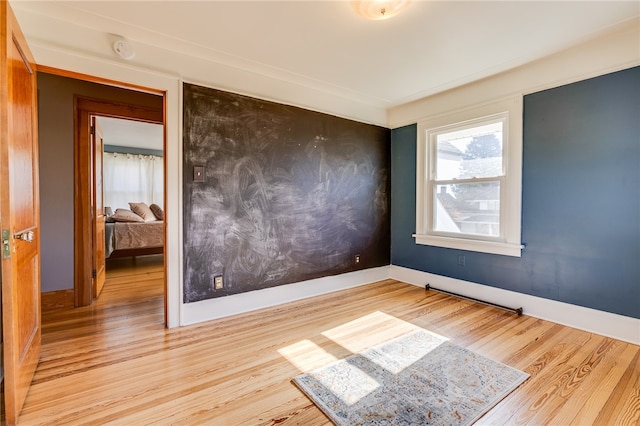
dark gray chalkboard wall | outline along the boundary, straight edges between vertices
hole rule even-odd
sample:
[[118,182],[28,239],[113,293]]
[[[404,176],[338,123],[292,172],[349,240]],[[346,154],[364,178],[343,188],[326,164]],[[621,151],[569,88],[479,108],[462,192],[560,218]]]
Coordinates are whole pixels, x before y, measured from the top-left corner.
[[[188,84],[184,84],[184,302],[191,302],[260,289],[372,267],[389,265],[390,259],[390,131],[384,128],[360,123],[298,108]],[[205,166],[205,182],[194,182],[194,166]],[[223,275],[225,289],[212,290],[212,277]],[[361,262],[356,264],[353,257],[361,255]]]

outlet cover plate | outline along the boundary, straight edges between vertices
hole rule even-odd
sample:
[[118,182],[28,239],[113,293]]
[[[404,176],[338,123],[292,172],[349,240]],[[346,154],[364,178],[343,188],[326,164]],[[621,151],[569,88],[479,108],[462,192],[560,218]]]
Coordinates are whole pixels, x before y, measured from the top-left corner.
[[224,288],[223,277],[222,275],[218,275],[213,277],[213,284],[214,290],[219,290]]

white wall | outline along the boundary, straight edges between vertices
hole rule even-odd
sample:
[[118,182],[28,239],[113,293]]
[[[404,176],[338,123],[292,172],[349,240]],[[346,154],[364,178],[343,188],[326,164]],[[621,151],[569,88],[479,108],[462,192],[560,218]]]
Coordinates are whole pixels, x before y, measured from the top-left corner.
[[[66,9],[65,13],[76,13],[75,20],[71,21],[71,15],[60,16],[55,6],[50,8],[47,1],[41,2],[32,7],[28,2],[12,1],[13,9],[32,49],[37,63],[51,65],[49,56],[45,59],[43,49],[49,50],[55,57],[66,55],[66,59],[59,58],[56,62],[65,64],[63,69],[77,69],[83,59],[89,58],[105,63],[119,64],[123,70],[143,67],[151,73],[180,77],[193,83],[321,112],[368,123],[382,125],[386,124],[386,113],[383,108],[362,101],[340,90],[327,88],[319,89],[301,81],[289,82],[272,75],[259,74],[246,69],[241,69],[224,62],[216,62],[198,50],[192,50],[187,54],[180,43],[176,44],[159,34],[152,40],[148,33],[144,36],[129,26],[125,32],[137,34],[142,38],[134,42],[135,58],[129,62],[118,59],[112,49],[112,44],[118,37],[110,31],[115,31],[113,22],[103,20],[97,15],[86,14],[72,8]],[[73,51],[69,51],[68,45],[73,45]],[[84,23],[89,16],[91,23]],[[110,72],[106,70],[99,75]]]
[[534,62],[494,76],[390,109],[388,113],[388,127],[395,128],[414,123],[423,118],[506,97],[516,94],[527,94],[632,67],[640,64],[640,18],[627,23],[602,37]]

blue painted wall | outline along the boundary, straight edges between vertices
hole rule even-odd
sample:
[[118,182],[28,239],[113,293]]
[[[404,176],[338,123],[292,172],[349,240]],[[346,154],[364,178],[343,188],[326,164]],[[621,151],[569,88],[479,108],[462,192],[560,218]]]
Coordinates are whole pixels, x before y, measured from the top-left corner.
[[[522,240],[526,247],[519,258],[416,245],[412,235],[415,230],[416,125],[393,129],[391,137],[392,173],[391,220],[391,263],[396,265],[636,318],[640,318],[640,66],[630,69],[525,96],[524,100]],[[458,266],[458,255],[465,255],[466,266]]]

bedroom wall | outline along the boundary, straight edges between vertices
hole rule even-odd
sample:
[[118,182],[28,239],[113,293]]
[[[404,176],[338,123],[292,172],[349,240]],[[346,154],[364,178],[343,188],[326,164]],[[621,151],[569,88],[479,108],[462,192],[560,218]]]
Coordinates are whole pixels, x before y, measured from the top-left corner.
[[[640,319],[640,160],[640,66],[629,69],[527,95],[524,99],[522,241],[526,245],[521,258],[493,255],[417,245],[411,235],[415,232],[416,124],[392,130],[392,264],[422,271]],[[458,265],[458,255],[466,256],[465,266]]]
[[94,98],[136,104],[142,106],[162,107],[162,97],[130,90],[117,88],[39,72],[38,77],[39,150],[40,174],[41,236],[41,292],[47,292],[74,288],[73,204],[74,196],[74,94]]
[[[184,302],[188,303],[389,264],[390,230],[389,201],[389,130],[299,108],[193,85],[184,84],[183,198],[184,202]],[[224,289],[212,289],[213,276],[223,276]],[[203,182],[196,182],[194,170],[198,166],[204,167]],[[360,263],[355,262],[355,255],[360,255]]]

